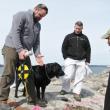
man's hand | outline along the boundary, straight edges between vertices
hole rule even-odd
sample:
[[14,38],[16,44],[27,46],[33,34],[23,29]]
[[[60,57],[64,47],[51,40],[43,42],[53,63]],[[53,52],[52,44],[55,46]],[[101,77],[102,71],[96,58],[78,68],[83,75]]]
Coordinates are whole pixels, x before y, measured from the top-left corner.
[[21,60],[23,60],[27,57],[25,55],[26,51],[27,50],[23,49],[18,53],[20,61]]
[[43,55],[39,54],[38,56],[37,54],[36,60],[38,65],[42,65],[40,66],[44,65],[43,57],[45,57]]

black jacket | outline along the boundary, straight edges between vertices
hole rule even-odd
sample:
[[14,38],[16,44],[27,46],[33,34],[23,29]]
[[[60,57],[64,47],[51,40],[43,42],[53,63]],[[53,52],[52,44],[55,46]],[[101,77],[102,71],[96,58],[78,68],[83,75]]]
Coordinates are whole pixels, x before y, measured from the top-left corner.
[[83,35],[85,34],[79,33],[81,34],[75,34],[74,32],[72,33],[67,35],[64,40],[62,46],[62,51],[63,57],[64,59],[69,58],[71,58],[75,60],[81,60],[86,59],[86,62],[90,63],[90,62],[91,49],[89,41],[87,37],[88,36]]

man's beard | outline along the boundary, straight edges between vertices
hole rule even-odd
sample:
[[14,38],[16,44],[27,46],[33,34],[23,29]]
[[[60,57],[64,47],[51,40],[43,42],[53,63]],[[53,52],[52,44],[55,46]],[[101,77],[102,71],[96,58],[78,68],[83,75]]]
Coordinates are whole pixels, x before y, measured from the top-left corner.
[[42,19],[39,17],[35,16],[34,12],[33,14],[35,22],[36,21],[40,21]]
[[36,20],[39,21],[42,19],[39,17],[35,17]]

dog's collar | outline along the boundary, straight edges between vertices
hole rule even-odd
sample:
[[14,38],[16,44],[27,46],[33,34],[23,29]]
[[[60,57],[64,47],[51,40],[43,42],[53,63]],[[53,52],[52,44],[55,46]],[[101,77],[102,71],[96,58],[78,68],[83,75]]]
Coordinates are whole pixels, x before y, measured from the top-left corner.
[[48,80],[51,81],[51,80],[47,73],[46,69],[46,65],[44,65],[45,67],[45,72]]

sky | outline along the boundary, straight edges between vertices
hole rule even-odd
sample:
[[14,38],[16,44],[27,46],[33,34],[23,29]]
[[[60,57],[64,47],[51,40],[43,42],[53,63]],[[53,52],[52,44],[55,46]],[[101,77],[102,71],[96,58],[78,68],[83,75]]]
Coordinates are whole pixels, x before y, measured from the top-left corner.
[[[83,21],[84,26],[83,33],[88,36],[91,46],[91,64],[94,65],[110,65],[110,61],[107,59],[110,59],[110,49],[108,45],[107,46],[107,41],[103,39],[101,39],[101,37],[110,27],[110,14],[109,16],[110,10],[110,0],[60,0],[9,0],[11,1],[4,0],[0,0],[0,50],[1,50],[4,44],[6,36],[7,36],[10,30],[13,16],[16,12],[22,11],[30,9],[33,9],[36,4],[42,3],[46,4],[49,10],[49,12],[47,16],[40,21],[41,25],[41,34],[40,38],[41,42],[41,53],[45,56],[44,59],[45,63],[48,63],[57,62],[63,65],[64,61],[63,57],[62,56],[61,47],[64,39],[66,35],[74,31],[74,23],[79,20]],[[1,53],[0,56],[0,64],[3,64],[3,57]],[[35,59],[31,56],[32,62],[36,63],[35,62]]]

